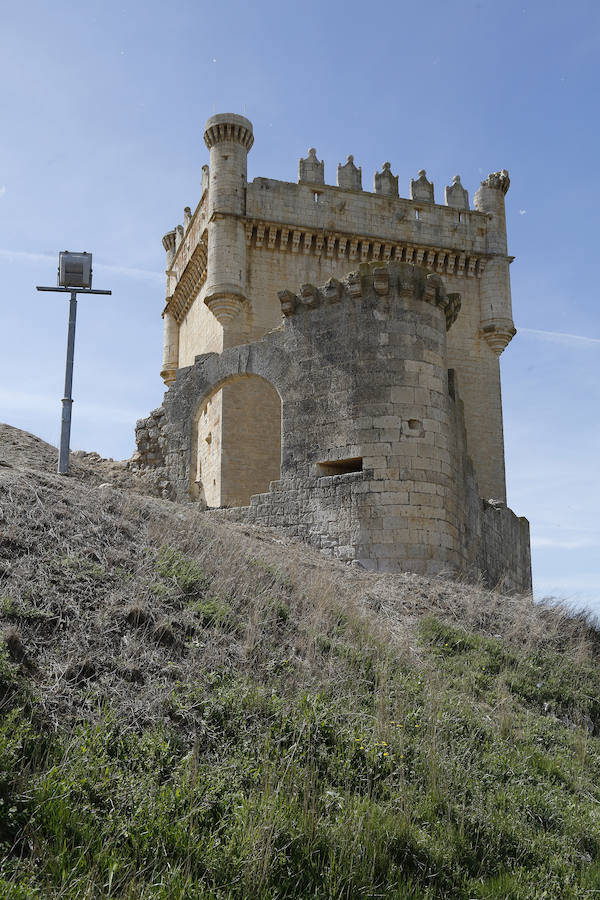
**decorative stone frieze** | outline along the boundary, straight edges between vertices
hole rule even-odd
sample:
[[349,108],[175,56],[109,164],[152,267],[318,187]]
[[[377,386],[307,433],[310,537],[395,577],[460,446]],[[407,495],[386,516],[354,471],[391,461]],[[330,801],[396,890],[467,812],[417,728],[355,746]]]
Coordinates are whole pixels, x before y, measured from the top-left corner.
[[317,309],[324,300],[327,304],[352,301],[371,290],[378,296],[386,296],[396,291],[400,296],[412,297],[434,305],[443,310],[448,331],[456,320],[461,306],[461,294],[456,292],[447,293],[441,278],[435,274],[426,274],[424,268],[410,265],[389,265],[377,267],[372,264],[361,265],[359,272],[350,272],[342,282],[332,278],[320,288],[310,283],[302,285],[298,295],[288,290],[277,292],[283,313],[286,318],[305,311],[310,312]]
[[[324,250],[328,259],[337,260],[346,259],[350,264],[354,261],[367,262],[406,262],[421,265],[443,274],[459,273],[471,278],[478,278],[485,267],[485,257],[481,255],[469,255],[453,252],[440,247],[409,246],[405,244],[377,241],[367,237],[357,237],[308,229],[291,229],[278,223],[253,222],[247,221],[245,227],[246,243],[248,247],[262,248],[267,240],[268,248],[278,251],[296,253],[301,250],[305,255],[319,256]],[[289,237],[290,232],[294,236],[290,244]]]
[[168,302],[168,308],[177,323],[181,322],[198,294],[200,289],[206,278],[208,247],[201,239],[191,257]]

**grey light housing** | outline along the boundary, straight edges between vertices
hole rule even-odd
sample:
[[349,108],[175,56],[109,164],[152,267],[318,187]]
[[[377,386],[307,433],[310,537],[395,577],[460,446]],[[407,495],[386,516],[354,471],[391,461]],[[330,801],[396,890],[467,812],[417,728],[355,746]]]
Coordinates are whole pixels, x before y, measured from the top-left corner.
[[58,286],[69,288],[79,288],[90,289],[92,285],[92,254],[86,252],[76,253],[78,252],[61,251],[59,255],[58,278]]

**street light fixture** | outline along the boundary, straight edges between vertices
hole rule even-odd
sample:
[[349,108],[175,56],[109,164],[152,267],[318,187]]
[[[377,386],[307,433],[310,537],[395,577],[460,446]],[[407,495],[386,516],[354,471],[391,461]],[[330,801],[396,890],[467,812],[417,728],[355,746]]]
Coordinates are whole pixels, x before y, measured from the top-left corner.
[[70,293],[70,298],[64,394],[62,401],[61,427],[58,466],[58,473],[67,475],[69,471],[69,457],[72,403],[72,388],[77,302],[77,294],[96,294],[111,295],[111,290],[92,290],[92,253],[77,253],[62,251],[59,256],[57,287],[37,286],[37,290],[64,293]]

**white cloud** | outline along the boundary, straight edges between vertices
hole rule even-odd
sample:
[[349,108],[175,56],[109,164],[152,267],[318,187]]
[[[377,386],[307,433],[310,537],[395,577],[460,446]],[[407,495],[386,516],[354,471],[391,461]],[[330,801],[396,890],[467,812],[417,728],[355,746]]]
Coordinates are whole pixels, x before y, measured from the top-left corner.
[[520,209],[519,212],[520,215],[522,216],[526,214],[527,212],[527,210],[525,209]]
[[133,267],[119,266],[110,264],[94,263],[94,269],[111,273],[123,275],[134,279],[143,280],[155,281],[162,284],[164,277],[162,273]]
[[0,186],[0,198],[3,197],[6,193],[6,187],[4,184],[1,188]]
[[540,330],[527,328],[519,328],[517,332],[521,335],[529,335],[536,338],[568,344],[596,346],[600,345],[600,338],[589,337],[567,333]]
[[[93,266],[95,271],[117,274],[137,280],[146,280],[157,283],[162,283],[164,276],[160,272],[131,267],[116,265],[94,261]],[[53,255],[5,249],[0,249],[0,261],[11,263],[50,263],[55,267],[58,263],[58,253]]]
[[582,535],[568,538],[553,537],[547,536],[532,536],[531,541],[531,545],[533,549],[552,548],[566,550],[572,550],[585,549],[595,547],[600,547],[600,536],[594,537],[587,537]]

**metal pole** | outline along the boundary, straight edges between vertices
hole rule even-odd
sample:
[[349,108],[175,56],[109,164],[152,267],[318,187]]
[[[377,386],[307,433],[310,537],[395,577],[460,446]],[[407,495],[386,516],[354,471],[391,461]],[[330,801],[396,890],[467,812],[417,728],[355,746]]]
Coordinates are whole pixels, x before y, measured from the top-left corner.
[[64,395],[62,402],[61,428],[58,467],[58,474],[69,474],[69,457],[71,422],[72,404],[72,387],[75,339],[77,304],[77,291],[71,291],[69,311],[67,350]]
[[72,405],[72,387],[77,306],[77,294],[110,295],[112,291],[87,288],[77,288],[61,286],[52,287],[48,286],[37,286],[37,290],[47,292],[70,293],[67,351],[64,394],[62,401],[61,428],[59,450],[58,473],[67,475],[69,471],[69,457]]

